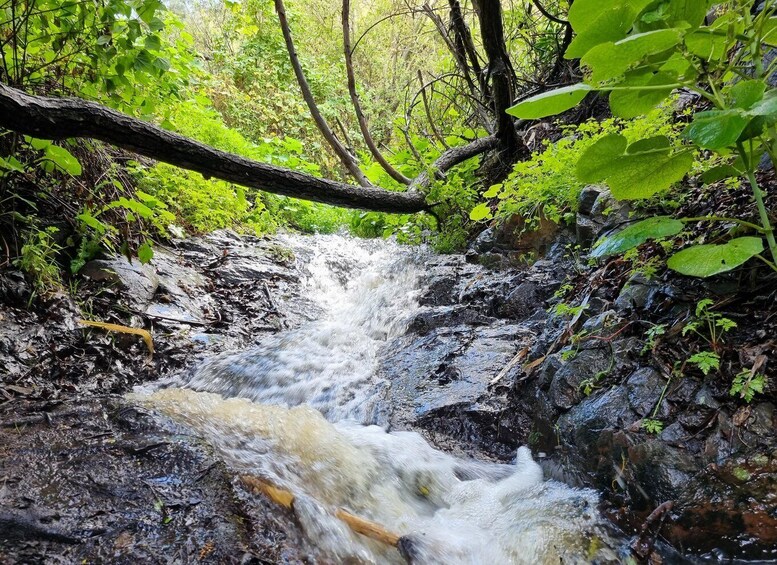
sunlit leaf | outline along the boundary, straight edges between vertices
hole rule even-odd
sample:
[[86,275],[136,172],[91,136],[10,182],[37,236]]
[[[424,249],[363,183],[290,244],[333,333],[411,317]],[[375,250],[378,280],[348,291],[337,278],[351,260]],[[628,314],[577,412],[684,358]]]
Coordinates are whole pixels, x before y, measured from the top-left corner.
[[593,88],[583,83],[573,85],[557,89],[534,96],[507,109],[507,113],[522,119],[537,119],[558,114],[576,106]]
[[764,248],[762,239],[757,237],[740,237],[721,245],[711,244],[694,246],[683,250],[673,255],[667,262],[668,267],[682,274],[697,277],[707,277],[728,271],[741,265],[756,255],[762,252]]
[[744,130],[751,118],[740,110],[736,109],[729,110],[714,110],[697,113],[685,132],[685,136],[702,148],[713,149],[720,149],[734,144]]
[[470,213],[470,219],[474,221],[480,221],[485,219],[489,219],[492,215],[492,213],[488,204],[482,203],[475,207]]
[[600,257],[624,252],[643,243],[649,239],[655,239],[675,235],[683,230],[684,224],[680,221],[664,215],[643,220],[628,227],[613,235],[603,238],[596,244],[591,253],[592,257]]

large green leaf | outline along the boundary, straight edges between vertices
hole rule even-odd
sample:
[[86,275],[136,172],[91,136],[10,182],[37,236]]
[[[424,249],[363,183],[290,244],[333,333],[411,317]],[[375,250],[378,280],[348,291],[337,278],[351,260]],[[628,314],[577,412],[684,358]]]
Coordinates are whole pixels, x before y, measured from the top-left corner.
[[771,90],[763,96],[761,100],[754,104],[748,109],[748,113],[755,116],[772,116],[777,115],[777,90]]
[[650,55],[661,53],[677,45],[681,40],[681,29],[663,29],[649,32],[631,35],[625,39],[615,42],[608,42],[598,45],[590,50],[582,57],[581,62],[592,70],[590,78],[591,82],[602,82],[623,75],[629,68],[634,66]]
[[595,258],[624,252],[637,246],[650,239],[666,237],[679,233],[684,227],[683,222],[667,216],[660,216],[646,219],[636,223],[613,235],[601,239],[595,246],[591,254]]
[[647,154],[627,155],[618,160],[614,169],[608,174],[606,181],[609,186],[614,197],[621,200],[645,199],[667,189],[673,184],[680,181],[690,170],[693,164],[693,155],[689,150],[672,154]]
[[[619,40],[625,38],[636,15],[633,9],[627,6],[621,6],[617,8],[609,9],[593,8],[592,13],[597,17],[581,30],[579,26],[576,28],[577,34],[565,52],[565,58],[572,59],[581,57],[594,47],[602,43]],[[576,1],[573,7],[577,7]]]
[[703,173],[701,177],[703,183],[710,184],[726,178],[734,177],[738,177],[745,173],[742,171],[729,164],[725,164],[723,165],[715,166]]
[[624,136],[617,134],[609,134],[596,141],[592,146],[587,149],[578,161],[576,165],[576,175],[581,182],[590,183],[597,183],[605,180],[606,176],[606,171],[610,170],[612,163],[625,153],[628,143]]
[[710,0],[670,0],[669,6],[670,20],[673,26],[681,22],[686,22],[695,28],[702,24],[711,3]]
[[656,152],[657,151],[669,153],[671,147],[671,143],[668,137],[661,135],[660,135],[640,140],[629,145],[626,150],[626,154],[633,154],[642,153],[650,151]]
[[703,60],[710,62],[721,60],[727,52],[729,48],[729,40],[725,31],[720,31],[710,28],[703,28],[685,36],[684,42],[689,52]]
[[732,105],[736,108],[748,110],[763,99],[766,88],[766,83],[762,80],[750,79],[752,80],[743,80],[738,82],[732,86],[728,93],[728,97]]
[[73,176],[79,176],[82,172],[82,168],[80,163],[77,158],[64,148],[52,144],[45,148],[45,157],[57,166],[56,167]]
[[685,132],[685,136],[702,148],[711,149],[719,149],[733,145],[741,135],[751,118],[741,110],[736,109],[728,110],[714,110],[697,113]]
[[658,137],[633,144],[649,151],[627,153],[627,139],[619,134],[611,134],[599,140],[585,151],[576,165],[576,174],[581,182],[607,182],[614,197],[621,200],[644,199],[668,188],[674,183],[682,179],[690,169],[693,163],[693,156],[688,150],[671,154],[667,143]]
[[[677,83],[677,76],[661,72],[654,74],[651,69],[627,73],[624,81],[618,84],[619,88],[628,87],[628,89],[611,91],[609,98],[610,105],[613,115],[626,119],[630,119],[645,114],[654,108],[669,96]],[[655,88],[667,84],[666,88]],[[639,87],[649,87],[644,89]]]
[[567,110],[577,105],[593,88],[583,83],[579,83],[540,94],[523,101],[507,109],[507,113],[522,119],[536,119],[558,114]]
[[754,256],[762,252],[764,248],[762,239],[757,237],[740,237],[732,240],[725,244],[719,245],[711,244],[694,246],[683,250],[673,255],[667,262],[668,267],[682,274],[697,277],[707,277],[734,269],[747,261]]

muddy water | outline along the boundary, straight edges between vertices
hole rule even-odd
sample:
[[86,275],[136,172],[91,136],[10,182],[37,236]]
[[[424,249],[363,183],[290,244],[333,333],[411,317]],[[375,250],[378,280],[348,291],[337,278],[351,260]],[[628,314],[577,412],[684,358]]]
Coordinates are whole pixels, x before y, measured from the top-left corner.
[[[380,383],[375,375],[382,348],[393,338],[403,333],[417,305],[424,255],[423,250],[403,248],[388,242],[360,241],[338,236],[318,236],[314,238],[289,238],[304,272],[311,321],[298,328],[280,333],[252,350],[210,359],[191,376],[157,390],[138,391],[134,397],[188,426],[212,444],[236,472],[252,474],[295,494],[294,513],[318,552],[317,559],[336,562],[401,563],[408,557],[419,563],[569,563],[614,558],[597,509],[597,494],[545,480],[527,448],[520,448],[512,465],[461,459],[434,449],[415,432],[391,432],[370,424],[382,391],[391,383]],[[354,533],[334,515],[340,507],[404,536],[404,557],[397,550]]]

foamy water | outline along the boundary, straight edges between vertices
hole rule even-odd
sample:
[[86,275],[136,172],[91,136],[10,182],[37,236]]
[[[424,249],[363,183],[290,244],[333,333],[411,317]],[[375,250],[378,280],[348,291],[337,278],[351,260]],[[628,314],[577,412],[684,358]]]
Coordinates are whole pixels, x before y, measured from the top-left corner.
[[[384,241],[362,241],[339,236],[287,237],[305,273],[304,291],[321,315],[301,327],[272,336],[254,350],[214,357],[174,387],[135,393],[134,398],[186,425],[211,443],[235,472],[254,475],[295,494],[294,511],[307,536],[325,560],[371,563],[404,563],[409,556],[414,563],[586,563],[595,557],[613,558],[597,507],[597,494],[543,479],[542,472],[526,447],[518,450],[514,464],[499,464],[458,458],[433,448],[416,432],[390,432],[368,425],[374,404],[385,384],[378,381],[375,373],[383,346],[404,332],[416,308],[425,252]],[[353,532],[335,514],[340,507],[372,521],[405,538],[405,554]]]

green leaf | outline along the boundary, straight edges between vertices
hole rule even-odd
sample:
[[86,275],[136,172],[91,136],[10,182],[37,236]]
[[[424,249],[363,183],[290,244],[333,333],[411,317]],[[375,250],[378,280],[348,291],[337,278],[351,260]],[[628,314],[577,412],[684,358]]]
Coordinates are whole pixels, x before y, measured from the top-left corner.
[[702,372],[705,376],[713,369],[718,370],[720,366],[720,357],[716,353],[708,351],[701,351],[688,358],[688,362],[695,364]]
[[683,222],[667,216],[661,216],[646,219],[636,223],[613,235],[601,239],[595,246],[591,254],[595,258],[624,252],[637,246],[650,239],[655,239],[675,235],[681,231],[684,226]]
[[503,187],[502,183],[498,183],[491,186],[483,195],[484,198],[492,198],[497,196],[501,191]]
[[635,154],[649,151],[654,152],[659,151],[668,153],[670,150],[671,143],[668,137],[661,135],[660,135],[640,140],[629,145],[626,150],[626,153],[631,154]]
[[748,114],[756,116],[773,116],[777,115],[777,90],[771,90],[765,94],[762,99],[748,109]]
[[145,36],[144,44],[147,49],[157,51],[161,49],[162,45],[161,40],[159,36],[155,34],[151,35]]
[[[678,81],[675,75],[662,72],[654,74],[651,70],[627,73],[626,80],[617,86],[634,87],[626,90],[616,90],[611,92],[609,98],[610,106],[614,116],[626,119],[630,119],[647,113],[663,101],[668,98]],[[646,86],[651,88],[641,90],[640,86]],[[665,89],[655,87],[667,85]]]
[[142,264],[146,264],[150,262],[154,255],[152,247],[148,241],[147,241],[138,247],[137,254],[138,258]]
[[692,122],[683,134],[701,148],[712,149],[720,149],[734,144],[750,121],[750,117],[738,109],[714,110],[696,113]]
[[491,219],[492,213],[488,204],[482,203],[475,207],[470,213],[470,219],[474,221],[480,221],[486,219]]
[[725,30],[717,30],[710,28],[702,28],[703,29],[687,34],[684,39],[686,47],[690,53],[707,62],[719,61],[725,56],[729,48],[729,40]]
[[79,176],[82,172],[82,168],[80,163],[77,158],[64,148],[52,144],[46,147],[45,152],[45,158],[51,161],[56,167],[73,176]]
[[[635,11],[626,5],[615,9],[603,9],[596,7],[591,9],[591,13],[597,17],[585,27],[576,26],[573,21],[572,24],[578,34],[570,44],[564,55],[567,60],[581,57],[594,47],[600,44],[610,41],[617,41],[625,37],[636,15]],[[570,10],[570,18],[572,18],[573,8],[578,8],[578,4],[583,4],[583,2],[575,2]],[[575,13],[582,11],[578,9]]]
[[702,24],[709,8],[710,4],[710,0],[670,0],[669,6],[670,22],[674,25],[680,22],[686,22],[695,28]]
[[106,226],[103,222],[96,218],[89,212],[84,212],[76,216],[76,218],[89,227],[95,230],[102,235],[106,230]]
[[761,238],[755,237],[740,237],[721,245],[711,244],[694,246],[683,250],[673,255],[667,262],[668,267],[682,274],[697,277],[707,277],[731,270],[743,264],[751,258],[763,251],[763,242]]
[[[578,161],[576,168],[576,173],[580,181],[592,183],[604,181],[608,184],[614,197],[620,200],[644,199],[670,187],[674,183],[682,179],[690,169],[693,163],[693,156],[691,152],[685,151],[670,154],[668,150],[634,153],[626,153],[627,139],[619,134],[611,134],[602,138],[586,150]],[[643,147],[649,146],[665,147],[664,141],[652,139],[644,143]]]
[[135,213],[145,219],[150,219],[153,217],[154,213],[152,209],[138,201],[127,199],[126,197],[122,197],[117,201],[112,202],[109,206],[113,208],[120,207]]
[[44,150],[53,144],[50,140],[39,139],[30,137],[26,137],[27,142],[36,150]]
[[561,113],[577,105],[592,89],[589,85],[582,83],[557,89],[534,96],[507,109],[507,113],[516,117],[524,119],[537,119]]
[[732,106],[745,110],[749,109],[758,102],[762,100],[767,85],[761,80],[754,80],[744,80],[737,83],[729,90],[728,96]]
[[617,134],[609,134],[596,141],[592,146],[587,149],[578,161],[576,167],[576,175],[580,181],[588,183],[595,183],[603,181],[606,177],[605,170],[626,151],[628,143],[624,136]]
[[741,176],[744,172],[731,165],[719,165],[704,172],[701,177],[703,183],[710,184],[726,178]]
[[602,82],[623,75],[629,68],[634,66],[650,55],[661,53],[670,49],[678,44],[681,40],[681,29],[663,29],[631,35],[625,39],[615,42],[608,42],[598,45],[590,50],[582,57],[581,62],[592,70],[589,80],[593,82]]
[[606,181],[609,186],[614,197],[621,200],[645,199],[667,189],[673,184],[680,181],[690,170],[694,161],[693,155],[689,150],[672,154],[645,154],[627,155],[620,159],[615,169],[608,174]]

